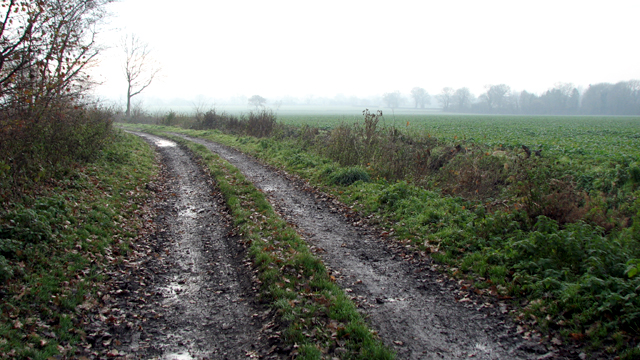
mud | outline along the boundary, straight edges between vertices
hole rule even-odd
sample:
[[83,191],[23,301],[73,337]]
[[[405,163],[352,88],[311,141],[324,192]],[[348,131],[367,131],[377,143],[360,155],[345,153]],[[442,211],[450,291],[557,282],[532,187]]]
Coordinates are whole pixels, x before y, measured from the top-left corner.
[[151,135],[137,133],[156,147],[166,168],[163,182],[156,184],[147,184],[148,188],[157,193],[155,228],[153,236],[133,245],[142,256],[123,264],[112,275],[113,289],[103,297],[104,307],[90,326],[88,338],[92,350],[107,348],[106,352],[93,351],[93,355],[137,359],[221,359],[282,358],[279,337],[274,331],[273,313],[258,301],[251,281],[253,274],[246,258],[246,250],[237,237],[233,236],[230,219],[221,196],[189,154],[174,143]]
[[436,271],[429,257],[416,256],[396,242],[387,239],[364,219],[360,219],[334,199],[310,187],[307,183],[264,165],[252,158],[225,146],[200,139],[174,134],[204,145],[230,162],[267,195],[274,207],[288,222],[292,223],[336,276],[341,287],[351,295],[385,343],[396,351],[399,359],[447,359],[464,358],[487,359],[516,359],[563,358],[555,347],[543,344],[537,338],[523,339],[522,332],[507,315],[510,309],[508,304],[492,299],[474,296],[471,292]]

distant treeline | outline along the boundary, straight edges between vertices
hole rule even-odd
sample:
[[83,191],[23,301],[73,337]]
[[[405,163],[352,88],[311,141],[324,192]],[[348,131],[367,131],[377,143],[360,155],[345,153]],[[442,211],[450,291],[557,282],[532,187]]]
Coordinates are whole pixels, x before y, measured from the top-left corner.
[[[434,96],[436,105],[446,112],[486,114],[520,114],[543,115],[640,115],[640,80],[630,80],[614,84],[604,83],[593,84],[583,91],[569,83],[560,83],[540,95],[526,91],[513,91],[507,84],[490,85],[486,86],[486,91],[478,96],[474,95],[467,87],[456,89],[447,86],[438,94]],[[432,104],[432,98],[424,88],[414,87],[407,96],[398,91],[386,93],[379,97],[366,98],[348,97],[340,94],[333,98],[309,98],[303,101],[291,97],[272,102],[272,105],[306,104],[325,105],[344,105],[374,107],[381,105],[390,108],[425,108]]]
[[[396,91],[368,97],[347,96],[343,94],[338,94],[332,97],[323,97],[310,95],[302,98],[291,96],[269,98],[253,95],[263,100],[260,104],[252,103],[249,97],[243,96],[214,100],[219,105],[250,106],[266,106],[277,112],[281,106],[349,106],[357,108],[379,108],[404,109],[415,108],[435,110],[439,108],[446,112],[484,114],[572,115],[640,115],[640,80],[630,80],[614,84],[608,83],[591,84],[585,89],[569,83],[558,83],[552,88],[541,94],[532,93],[527,91],[514,91],[507,84],[487,85],[485,92],[477,96],[466,87],[455,89],[447,86],[435,95],[429,94],[425,88],[415,87],[408,93]],[[174,99],[172,105],[185,106],[194,104],[184,99]],[[160,104],[166,107],[167,103]]]
[[492,114],[530,114],[579,115],[640,115],[640,80],[631,80],[614,84],[602,83],[591,85],[582,93],[571,84],[560,84],[540,95],[523,91],[519,92],[511,91],[510,87],[504,84],[488,86],[486,92],[480,95],[477,99],[465,88],[455,90],[451,88],[445,88],[436,97],[441,104],[444,111],[453,112],[485,113]]

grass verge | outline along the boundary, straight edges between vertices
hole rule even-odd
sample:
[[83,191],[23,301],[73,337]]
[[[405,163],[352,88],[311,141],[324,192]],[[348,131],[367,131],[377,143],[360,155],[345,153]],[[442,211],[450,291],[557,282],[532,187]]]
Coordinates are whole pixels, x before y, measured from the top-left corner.
[[581,222],[562,224],[541,214],[532,220],[520,209],[499,204],[486,204],[421,188],[403,181],[367,180],[367,168],[346,168],[318,155],[304,151],[300,144],[290,140],[259,139],[226,135],[216,131],[197,131],[174,128],[164,129],[223,143],[308,179],[324,191],[332,194],[376,223],[399,241],[437,260],[450,275],[471,281],[475,292],[495,296],[514,304],[513,318],[521,324],[524,334],[540,332],[541,341],[556,344],[585,344],[595,356],[620,356],[621,360],[640,357],[640,298],[637,294],[640,284],[640,189],[633,190],[634,201],[627,210],[632,216],[629,227],[607,231],[591,223]]
[[351,299],[338,287],[322,262],[311,253],[305,241],[275,213],[263,195],[237,169],[203,146],[177,137],[167,137],[187,147],[198,156],[204,166],[215,179],[227,202],[243,240],[249,244],[249,251],[257,271],[262,296],[275,307],[286,326],[284,334],[285,340],[295,345],[294,355],[301,359],[322,359],[329,355],[347,359],[393,359],[393,355],[381,342],[377,336],[367,325]]
[[148,195],[140,185],[149,181],[156,172],[153,150],[139,138],[116,130],[110,142],[100,153],[96,160],[72,172],[64,178],[46,180],[44,184],[24,195],[20,201],[2,204],[0,211],[0,358],[35,359],[49,359],[55,356],[75,357],[74,347],[81,343],[86,335],[83,331],[86,304],[101,296],[102,269],[110,264],[118,261],[118,257],[127,253],[128,244],[138,236],[145,220],[138,215]]

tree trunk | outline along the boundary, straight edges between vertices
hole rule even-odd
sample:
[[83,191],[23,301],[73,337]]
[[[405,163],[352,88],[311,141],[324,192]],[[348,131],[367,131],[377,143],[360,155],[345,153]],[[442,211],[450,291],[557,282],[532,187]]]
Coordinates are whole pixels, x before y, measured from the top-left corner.
[[125,115],[128,120],[130,117],[131,96],[131,88],[129,85],[127,92],[127,103]]

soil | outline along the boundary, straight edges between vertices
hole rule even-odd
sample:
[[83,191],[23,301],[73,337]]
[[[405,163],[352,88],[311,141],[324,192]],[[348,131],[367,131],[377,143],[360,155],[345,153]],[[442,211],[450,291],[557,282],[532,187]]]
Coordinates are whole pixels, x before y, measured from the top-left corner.
[[151,234],[132,244],[132,254],[120,264],[115,264],[109,275],[109,285],[92,315],[87,326],[86,358],[170,359],[248,359],[255,358],[274,359],[285,358],[274,320],[275,314],[258,301],[256,289],[252,282],[255,278],[246,255],[246,249],[240,238],[234,235],[223,198],[188,152],[170,141],[146,134],[136,133],[155,146],[164,166],[159,180],[146,186],[155,193],[155,217]]
[[267,166],[240,152],[217,143],[178,134],[173,134],[204,145],[238,168],[244,175],[266,194],[274,207],[308,242],[313,250],[333,272],[340,286],[350,294],[384,342],[396,352],[399,359],[443,359],[464,358],[487,359],[531,359],[578,358],[578,350],[559,347],[543,340],[534,332],[528,332],[514,322],[508,315],[511,305],[492,296],[477,296],[461,282],[452,280],[437,270],[431,259],[408,250],[398,242],[389,239],[386,235],[330,196],[322,193],[298,178]]

